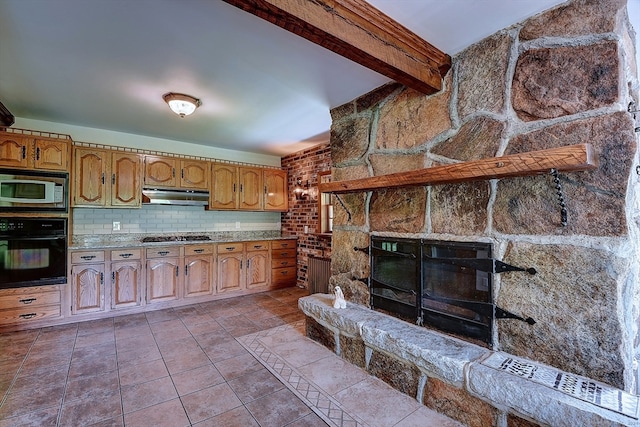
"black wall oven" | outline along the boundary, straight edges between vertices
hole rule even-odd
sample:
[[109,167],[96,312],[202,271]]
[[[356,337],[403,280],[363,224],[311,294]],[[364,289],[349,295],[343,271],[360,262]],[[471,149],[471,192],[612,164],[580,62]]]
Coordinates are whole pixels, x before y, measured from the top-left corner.
[[0,221],[0,289],[57,284],[63,284],[67,282],[67,218],[40,218],[2,217]]

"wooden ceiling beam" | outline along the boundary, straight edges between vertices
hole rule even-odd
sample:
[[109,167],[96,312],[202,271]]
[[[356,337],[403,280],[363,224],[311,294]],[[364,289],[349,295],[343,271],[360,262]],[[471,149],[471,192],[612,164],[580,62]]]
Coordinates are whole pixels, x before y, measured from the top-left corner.
[[441,90],[443,77],[451,67],[451,58],[415,34],[363,0],[223,0],[226,2],[276,25],[411,88],[426,94],[431,94]]

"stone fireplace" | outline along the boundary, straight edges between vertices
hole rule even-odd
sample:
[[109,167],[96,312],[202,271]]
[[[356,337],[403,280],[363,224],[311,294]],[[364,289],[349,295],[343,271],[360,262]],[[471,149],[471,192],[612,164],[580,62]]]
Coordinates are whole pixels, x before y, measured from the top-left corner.
[[[640,170],[638,166],[636,119],[628,110],[631,103],[638,105],[639,86],[632,35],[623,0],[575,0],[492,35],[455,56],[443,90],[429,97],[392,83],[331,111],[332,181],[350,180],[479,159],[590,142],[598,155],[599,167],[593,171],[560,173],[555,182],[553,174],[435,186],[414,187],[335,195],[331,286],[339,285],[350,302],[369,308],[371,297],[367,283],[371,272],[370,256],[354,248],[370,247],[372,236],[431,240],[484,242],[492,245],[494,258],[511,265],[536,268],[537,274],[503,274],[494,277],[492,302],[510,313],[521,313],[536,320],[535,326],[519,321],[501,321],[494,324],[489,345],[491,350],[556,368],[637,395],[637,360],[640,355],[638,324],[640,320]],[[443,410],[436,395],[443,392],[442,380],[427,376],[422,402],[451,414],[466,410],[463,405]],[[481,425],[512,425],[508,413]],[[522,419],[541,424],[545,417],[529,413]],[[567,211],[567,225],[562,225],[560,195]],[[343,351],[348,352],[348,342],[340,344]]]

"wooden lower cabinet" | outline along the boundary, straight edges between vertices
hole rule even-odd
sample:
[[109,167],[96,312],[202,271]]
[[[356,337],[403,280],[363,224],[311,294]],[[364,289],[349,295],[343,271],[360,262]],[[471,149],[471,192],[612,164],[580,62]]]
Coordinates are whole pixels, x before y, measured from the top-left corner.
[[57,319],[61,317],[61,294],[59,285],[49,285],[47,286],[40,286],[5,289],[0,290],[0,326],[27,324],[40,320]]
[[270,265],[269,246],[268,242],[250,242],[246,244],[246,285],[247,289],[268,289],[270,282]]
[[244,268],[244,243],[223,243],[217,245],[217,274],[216,287],[217,293],[223,293],[233,291],[241,290],[246,288],[245,284],[246,272]]
[[150,304],[161,301],[174,300],[180,298],[179,291],[184,278],[180,273],[180,257],[181,247],[173,246],[175,247],[167,247],[147,249],[146,277],[147,299],[147,303]]
[[214,249],[213,245],[191,245],[185,247],[184,278],[184,296],[185,298],[212,294],[214,289],[215,267],[214,260]]
[[73,265],[71,269],[71,280],[72,302],[71,308],[72,314],[76,314],[99,311],[103,311],[105,307],[104,302],[104,286],[105,266],[104,262],[99,264],[85,264]]
[[271,244],[271,288],[276,289],[286,287],[295,286],[297,282],[297,242],[294,240],[273,240]]
[[110,257],[111,261],[110,273],[111,277],[111,309],[117,309],[144,305],[143,294],[143,277],[144,277],[141,259],[141,249],[125,250],[117,250],[111,251]]

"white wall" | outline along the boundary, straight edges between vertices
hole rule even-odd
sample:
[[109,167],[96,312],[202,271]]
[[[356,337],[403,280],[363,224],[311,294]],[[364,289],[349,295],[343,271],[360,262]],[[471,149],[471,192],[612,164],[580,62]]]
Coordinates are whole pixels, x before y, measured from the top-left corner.
[[280,166],[280,157],[211,147],[178,141],[93,128],[15,117],[15,124],[11,127],[70,135],[74,141],[87,142],[112,146],[125,147],[178,154],[206,157],[223,160],[235,161],[270,166]]

